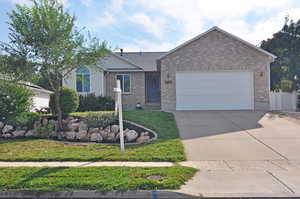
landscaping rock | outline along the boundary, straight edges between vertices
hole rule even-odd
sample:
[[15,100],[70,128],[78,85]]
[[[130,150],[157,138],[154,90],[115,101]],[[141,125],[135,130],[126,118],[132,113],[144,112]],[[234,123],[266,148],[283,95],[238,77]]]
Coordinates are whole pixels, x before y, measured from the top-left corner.
[[92,135],[91,133],[90,141],[95,142],[102,142],[103,140],[102,135],[101,137],[100,133],[93,133]]
[[33,125],[34,129],[38,129],[41,125],[41,122],[39,121],[35,121]]
[[45,125],[44,126],[48,124],[48,119],[47,118],[43,118],[41,123],[43,124],[41,125]]
[[68,130],[71,131],[79,131],[79,129],[80,123],[68,123]]
[[3,134],[2,137],[7,138],[11,138],[13,136],[9,133],[5,133],[7,134]]
[[119,125],[112,125],[110,129],[111,132],[116,134],[117,133],[119,132]]
[[108,136],[109,132],[108,132],[104,130],[99,130],[100,135],[102,136],[103,140],[106,140]]
[[150,140],[150,136],[149,136],[145,133],[141,133],[141,134],[136,140],[137,143],[142,143],[146,142]]
[[98,133],[99,133],[99,128],[90,128],[89,130],[89,134]]
[[87,132],[88,128],[87,124],[82,121],[80,122],[79,123],[79,127],[78,131],[86,130]]
[[4,134],[9,133],[13,131],[14,127],[10,125],[5,125],[2,130],[3,135]]
[[110,142],[114,142],[116,139],[116,137],[114,133],[110,132],[107,134],[107,136],[105,140],[106,141]]
[[125,131],[124,134],[126,141],[131,142],[132,142],[137,139],[138,135],[138,133],[134,130],[127,130],[129,131]]
[[88,141],[89,138],[88,135],[87,131],[80,131],[76,134],[76,138],[82,141]]
[[108,126],[104,129],[104,131],[109,132],[111,132],[111,128],[112,127]]
[[4,123],[0,121],[0,132],[1,130],[4,126]]
[[30,129],[32,130],[28,130],[25,134],[25,137],[30,137],[34,136],[34,135],[36,131],[34,129]]
[[66,139],[70,140],[74,140],[76,137],[76,132],[72,131],[67,131],[69,132],[65,132],[65,135]]
[[25,130],[16,130],[12,132],[13,137],[24,137],[24,136],[26,132]]

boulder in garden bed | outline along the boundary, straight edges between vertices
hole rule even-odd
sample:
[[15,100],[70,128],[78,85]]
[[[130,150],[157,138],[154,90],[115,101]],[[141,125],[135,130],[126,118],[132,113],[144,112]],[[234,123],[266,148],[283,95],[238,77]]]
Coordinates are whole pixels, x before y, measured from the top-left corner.
[[2,130],[2,132],[3,134],[10,133],[13,131],[14,127],[10,125],[5,125]]
[[76,137],[76,132],[72,131],[67,131],[69,132],[65,132],[65,135],[66,139],[70,140],[74,140]]
[[1,130],[4,126],[5,124],[4,123],[0,121],[0,132]]
[[30,137],[34,136],[34,135],[36,131],[34,129],[30,129],[32,130],[28,130],[25,134],[25,137]]
[[137,139],[138,135],[138,133],[134,130],[127,130],[127,128],[124,132],[124,136],[126,140],[126,141],[131,142],[132,142]]
[[13,137],[24,137],[26,132],[25,130],[16,130],[12,132]]
[[89,137],[87,131],[80,131],[76,134],[76,138],[81,141],[88,141]]
[[119,132],[119,125],[112,125],[110,129],[111,132],[116,134],[117,133]]
[[146,132],[145,132],[141,133],[141,134],[136,140],[137,143],[142,143],[146,142],[150,140],[150,136],[148,134],[150,133]]
[[101,137],[100,133],[93,133],[92,135],[91,133],[90,140],[90,141],[95,142],[102,142],[103,140],[102,135]]

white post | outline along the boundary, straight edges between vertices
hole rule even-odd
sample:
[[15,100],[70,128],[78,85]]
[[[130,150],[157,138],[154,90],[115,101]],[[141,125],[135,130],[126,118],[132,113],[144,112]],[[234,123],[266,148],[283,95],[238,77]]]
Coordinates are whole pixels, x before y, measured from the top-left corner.
[[120,80],[117,80],[117,106],[118,106],[117,108],[119,112],[119,121],[120,137],[120,147],[121,151],[125,151],[124,140],[123,124],[122,107],[122,93],[121,89]]

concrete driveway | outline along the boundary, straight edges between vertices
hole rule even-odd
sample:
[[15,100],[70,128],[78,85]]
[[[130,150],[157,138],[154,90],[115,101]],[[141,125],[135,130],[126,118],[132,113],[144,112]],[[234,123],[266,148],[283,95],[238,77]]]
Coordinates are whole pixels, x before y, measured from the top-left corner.
[[300,128],[299,124],[292,122],[280,117],[268,114],[264,112],[250,111],[177,111],[175,115],[180,134],[184,144],[188,160],[192,161],[207,160],[287,160],[300,159]]
[[201,169],[186,185],[181,188],[180,192],[187,194],[215,197],[288,197],[300,196],[300,127],[299,123],[274,115],[253,111],[177,111],[175,115],[185,149],[188,161],[180,163],[183,165]]

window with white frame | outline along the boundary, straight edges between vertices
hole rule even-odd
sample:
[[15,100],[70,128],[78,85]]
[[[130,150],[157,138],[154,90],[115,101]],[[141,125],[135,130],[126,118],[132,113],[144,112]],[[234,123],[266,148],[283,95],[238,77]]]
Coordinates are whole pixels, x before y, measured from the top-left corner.
[[117,74],[117,79],[120,80],[121,88],[122,92],[124,93],[128,93],[130,92],[131,84],[130,75],[128,74],[119,74],[118,76]]
[[86,67],[81,67],[76,70],[76,88],[77,92],[90,92],[90,70]]

